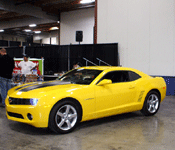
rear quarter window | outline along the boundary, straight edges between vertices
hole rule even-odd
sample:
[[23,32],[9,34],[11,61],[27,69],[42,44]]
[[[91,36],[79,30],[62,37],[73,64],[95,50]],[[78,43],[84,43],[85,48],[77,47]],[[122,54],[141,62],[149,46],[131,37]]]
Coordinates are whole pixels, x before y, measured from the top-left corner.
[[134,81],[142,77],[136,73],[132,71],[130,71],[128,72],[130,80],[130,81]]

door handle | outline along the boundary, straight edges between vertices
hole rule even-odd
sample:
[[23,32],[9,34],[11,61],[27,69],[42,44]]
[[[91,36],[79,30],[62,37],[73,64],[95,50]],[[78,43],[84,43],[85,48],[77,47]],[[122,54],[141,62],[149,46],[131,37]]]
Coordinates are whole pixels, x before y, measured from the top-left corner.
[[128,88],[131,89],[135,88],[135,85],[132,85]]

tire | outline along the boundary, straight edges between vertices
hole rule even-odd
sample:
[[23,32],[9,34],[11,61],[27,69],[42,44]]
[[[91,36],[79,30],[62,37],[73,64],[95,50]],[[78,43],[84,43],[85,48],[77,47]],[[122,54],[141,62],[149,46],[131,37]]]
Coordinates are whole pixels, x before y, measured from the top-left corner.
[[160,105],[160,95],[155,91],[150,91],[147,95],[145,99],[143,107],[141,111],[143,115],[144,114],[146,116],[151,116],[157,113],[159,109]]
[[74,130],[79,122],[80,122],[81,118],[81,110],[79,106],[73,101],[69,100],[64,100],[59,102],[52,108],[49,118],[49,128],[56,133],[58,133],[65,134],[70,132]]

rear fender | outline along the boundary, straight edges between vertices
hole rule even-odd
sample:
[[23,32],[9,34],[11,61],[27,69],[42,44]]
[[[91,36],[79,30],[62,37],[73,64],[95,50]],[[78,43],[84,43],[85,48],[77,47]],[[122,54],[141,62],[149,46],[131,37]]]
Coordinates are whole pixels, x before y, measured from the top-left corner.
[[147,91],[145,91],[144,95],[144,99],[145,99],[148,93],[153,90],[153,91],[157,91],[160,95],[161,103],[163,101],[166,95],[166,84],[163,78],[161,77],[154,77],[150,79],[149,82],[149,89],[148,87]]

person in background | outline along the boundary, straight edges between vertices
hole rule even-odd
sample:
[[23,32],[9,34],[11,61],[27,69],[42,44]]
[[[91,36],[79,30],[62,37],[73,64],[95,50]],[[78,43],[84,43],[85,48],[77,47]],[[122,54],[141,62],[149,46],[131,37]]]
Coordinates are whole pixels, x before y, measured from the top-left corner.
[[74,62],[73,65],[74,63],[73,68],[74,69],[76,69],[80,67],[79,64],[79,63]]
[[12,73],[15,66],[15,64],[13,58],[12,58],[7,54],[6,49],[2,48],[1,50],[0,48],[0,70],[1,68],[0,75],[0,86],[1,90],[2,104],[0,104],[0,107],[5,107],[5,101],[7,94],[8,91],[11,87],[11,83]]
[[21,73],[24,75],[32,74],[32,70],[36,68],[38,66],[36,64],[31,61],[28,60],[28,55],[24,54],[26,55],[23,55],[24,61],[22,61],[18,64],[18,68],[22,69],[21,70]]

